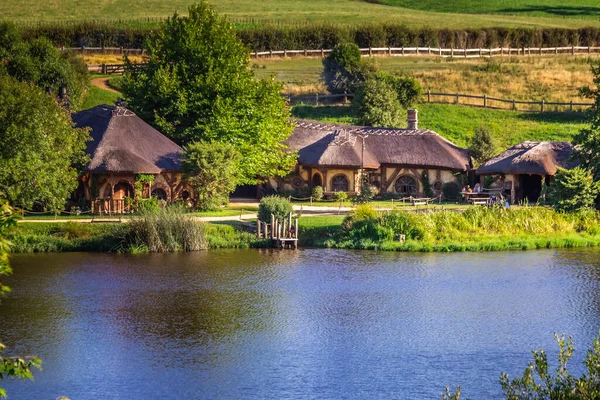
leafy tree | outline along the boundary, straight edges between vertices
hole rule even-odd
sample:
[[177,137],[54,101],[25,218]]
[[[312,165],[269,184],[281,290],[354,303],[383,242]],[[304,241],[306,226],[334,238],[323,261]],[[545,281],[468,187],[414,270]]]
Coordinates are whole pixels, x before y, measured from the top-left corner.
[[594,181],[590,171],[580,166],[570,170],[560,168],[553,181],[548,189],[548,200],[553,204],[556,209],[564,211],[576,211],[583,208],[592,208],[596,199],[600,193],[600,182]]
[[323,59],[323,68],[322,77],[325,82],[330,93],[354,93],[366,78],[376,70],[376,66],[372,60],[362,59],[359,47],[353,43],[341,43],[336,45],[328,56]]
[[[17,357],[6,357],[1,354],[5,347],[4,345],[0,343],[0,380],[10,377],[25,379],[33,379],[32,370],[34,368],[41,369],[41,360],[35,357],[29,357],[25,358]],[[6,238],[9,229],[15,225],[15,219],[12,213],[12,209],[5,201],[0,207],[0,276],[5,275],[9,275],[12,271],[9,264],[8,253],[10,247],[10,243]],[[10,289],[0,283],[0,296],[6,294]],[[0,387],[0,398],[6,398],[6,391]]]
[[261,177],[280,176],[286,175],[295,162],[295,155],[289,153],[284,143],[294,128],[289,109],[280,94],[281,86],[272,79],[256,80],[249,66],[249,51],[237,37],[232,25],[223,17],[218,16],[210,5],[204,0],[199,4],[189,7],[189,16],[172,15],[148,39],[146,46],[148,56],[147,65],[143,68],[137,67],[127,59],[123,82],[123,90],[129,105],[139,116],[159,129],[175,141],[183,145],[198,141],[231,143],[240,152],[240,183],[248,184],[257,182]]
[[23,40],[15,26],[7,23],[0,23],[0,76],[5,75],[11,76],[20,81],[34,84],[43,90],[50,89],[54,94],[58,94],[61,87],[66,87],[71,107],[77,109],[83,102],[87,89],[89,78],[87,68],[80,57],[76,57],[71,54],[59,50],[46,38],[40,38],[27,42]]
[[198,142],[187,145],[183,161],[183,168],[189,182],[193,186],[198,198],[198,208],[205,211],[217,209],[222,205],[227,203],[229,194],[234,191],[240,176],[239,166],[240,160],[240,154],[232,145],[225,143],[207,143]]
[[271,215],[274,215],[277,220],[280,220],[287,217],[291,213],[293,212],[293,208],[289,200],[286,198],[278,196],[267,196],[262,198],[260,204],[259,203],[258,218],[260,220],[269,223],[271,222]]
[[81,165],[87,160],[84,150],[89,136],[86,130],[74,128],[69,112],[59,106],[57,102],[41,90],[25,83],[18,82],[8,77],[0,77],[0,192],[14,205],[30,209],[36,203],[47,209],[59,210],[77,185],[78,172],[75,165]]
[[488,127],[482,126],[476,128],[473,136],[470,140],[469,150],[472,158],[477,167],[494,156],[496,151],[494,142],[491,131]]
[[406,75],[397,76],[386,73],[378,73],[375,77],[386,82],[392,86],[396,92],[398,100],[403,108],[407,109],[418,102],[423,92],[421,85],[416,79]]
[[357,118],[359,124],[371,126],[388,127],[396,127],[400,125],[402,110],[395,91],[392,85],[381,79],[368,79],[357,91],[352,102],[352,107]]

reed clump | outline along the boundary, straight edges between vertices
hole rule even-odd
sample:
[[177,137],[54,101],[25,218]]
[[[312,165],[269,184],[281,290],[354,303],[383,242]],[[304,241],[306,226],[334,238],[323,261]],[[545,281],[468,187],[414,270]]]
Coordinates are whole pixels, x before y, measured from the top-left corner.
[[126,237],[127,247],[134,252],[142,252],[146,251],[159,253],[183,251],[196,251],[208,248],[208,243],[205,232],[205,224],[194,220],[188,216],[182,208],[173,206],[161,208],[157,210],[153,210],[142,213],[139,218],[133,219],[129,224],[129,231]]

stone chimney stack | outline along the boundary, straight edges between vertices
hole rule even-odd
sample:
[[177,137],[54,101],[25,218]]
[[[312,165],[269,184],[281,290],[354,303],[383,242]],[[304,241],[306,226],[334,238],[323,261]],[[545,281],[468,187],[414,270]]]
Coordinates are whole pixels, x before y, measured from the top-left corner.
[[413,130],[414,130],[418,129],[418,110],[416,109],[411,109],[407,110],[407,128]]

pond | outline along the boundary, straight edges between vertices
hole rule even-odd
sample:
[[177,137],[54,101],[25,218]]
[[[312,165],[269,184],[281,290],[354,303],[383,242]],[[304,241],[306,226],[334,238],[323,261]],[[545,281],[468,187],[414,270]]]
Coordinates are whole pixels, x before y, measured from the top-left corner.
[[61,395],[74,399],[204,399],[401,398],[438,399],[445,385],[461,385],[464,396],[475,399],[500,397],[499,373],[522,374],[533,349],[545,348],[553,358],[557,351],[553,332],[572,334],[577,350],[571,364],[574,373],[582,373],[581,361],[600,327],[600,249],[482,253],[418,254],[309,249],[297,251],[228,250],[182,254],[133,256],[129,255],[76,253],[13,255],[14,274],[6,281],[14,290],[0,305],[0,339],[14,353],[42,357],[44,371],[35,373],[35,381],[3,381],[10,399],[53,399]]

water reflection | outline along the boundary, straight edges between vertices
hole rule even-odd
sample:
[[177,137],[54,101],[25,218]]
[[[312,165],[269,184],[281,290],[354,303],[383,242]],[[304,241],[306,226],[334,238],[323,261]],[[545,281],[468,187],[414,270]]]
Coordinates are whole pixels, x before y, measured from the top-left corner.
[[[86,254],[20,255],[13,257],[14,275],[9,281],[14,293],[0,306],[1,339],[22,354],[36,354],[44,359],[44,370],[33,383],[9,382],[6,386],[13,398],[53,398],[61,394],[74,398],[374,398],[436,398],[445,384],[460,384],[470,398],[497,397],[500,392],[497,382],[500,371],[521,374],[533,348],[544,347],[554,354],[553,331],[573,334],[578,348],[588,347],[599,328],[600,251],[593,249],[560,251],[505,252],[474,254],[408,254],[321,250],[283,251],[220,251],[185,254],[137,256]],[[585,354],[574,356],[575,371]]]

